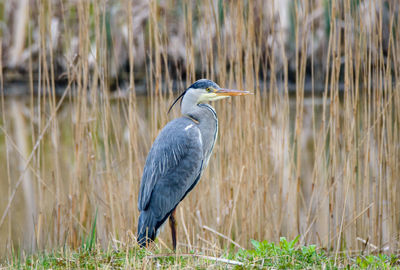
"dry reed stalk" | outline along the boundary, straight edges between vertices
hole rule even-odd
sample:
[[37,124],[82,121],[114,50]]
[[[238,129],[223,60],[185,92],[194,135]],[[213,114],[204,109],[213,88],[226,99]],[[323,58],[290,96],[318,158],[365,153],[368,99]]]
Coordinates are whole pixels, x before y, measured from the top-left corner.
[[10,65],[15,66],[21,56],[24,46],[26,35],[26,25],[28,17],[27,15],[29,6],[27,0],[19,0],[17,6],[17,10],[16,15],[14,18],[13,27],[14,25],[13,33],[15,33],[13,36],[13,45],[10,51]]
[[[7,123],[5,111],[4,88],[3,67],[3,63],[1,57],[0,58],[0,89],[1,101],[2,121],[2,125],[7,125]],[[6,168],[7,186],[8,184],[7,193],[7,199],[10,199],[12,192],[12,188],[10,174],[11,176],[10,169],[10,158],[9,149],[10,148],[6,147]],[[3,238],[7,240],[5,241],[4,245],[6,249],[10,248],[12,245],[12,215],[10,214],[9,213],[8,218],[6,233],[6,237]],[[0,38],[0,55],[2,55],[2,38]],[[4,137],[4,142],[7,147],[8,143],[8,137]]]

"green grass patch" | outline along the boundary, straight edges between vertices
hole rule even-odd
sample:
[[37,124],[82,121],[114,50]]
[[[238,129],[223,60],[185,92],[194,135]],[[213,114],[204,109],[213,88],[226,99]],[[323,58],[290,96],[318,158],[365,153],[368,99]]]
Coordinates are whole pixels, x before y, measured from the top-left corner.
[[357,255],[341,254],[336,259],[322,250],[318,249],[315,245],[303,246],[297,244],[299,238],[289,241],[282,237],[278,243],[252,240],[253,248],[240,250],[235,252],[227,252],[216,257],[195,251],[184,254],[175,254],[156,245],[149,249],[141,249],[135,244],[111,248],[104,250],[95,245],[90,248],[83,246],[77,250],[63,249],[51,252],[44,252],[20,258],[14,255],[0,264],[0,267],[24,269],[75,269],[79,268],[88,269],[124,269],[128,268],[153,269],[187,268],[206,269],[211,267],[215,269],[263,269],[267,268],[280,269],[340,269],[344,268],[351,269],[400,269],[400,254],[388,255],[384,254],[370,255]]
[[255,240],[251,241],[255,249],[241,250],[236,254],[236,259],[246,263],[249,266],[265,267],[284,268],[294,268],[303,269],[312,266],[316,267],[331,266],[332,264],[331,260],[321,251],[318,252],[315,245],[297,247],[295,246],[298,240],[298,237],[292,241],[287,241],[285,237],[281,237],[280,242],[277,243],[265,241],[259,242]]
[[315,245],[302,246],[296,245],[298,241],[299,237],[289,242],[285,237],[281,237],[279,243],[265,241],[259,242],[254,240],[250,241],[255,249],[241,250],[231,257],[231,258],[244,263],[246,267],[266,268],[289,269],[305,269],[309,268],[328,269],[336,269],[345,268],[356,269],[361,268],[386,269],[395,267],[400,269],[400,254],[396,255],[387,255],[383,254],[362,256],[363,255],[356,255],[352,256],[348,254],[341,254],[335,259],[333,255],[328,255],[322,250],[318,250]]

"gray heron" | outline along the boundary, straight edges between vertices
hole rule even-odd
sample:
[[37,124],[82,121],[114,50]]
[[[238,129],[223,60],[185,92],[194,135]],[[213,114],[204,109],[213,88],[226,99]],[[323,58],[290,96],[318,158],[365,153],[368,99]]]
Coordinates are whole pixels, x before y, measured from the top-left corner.
[[156,238],[160,228],[168,218],[171,229],[173,247],[176,251],[176,226],[175,211],[177,206],[194,187],[198,182],[209,161],[217,137],[218,127],[218,121],[216,111],[207,102],[221,99],[231,96],[248,95],[249,91],[244,91],[220,88],[215,82],[202,78],[191,85],[174,101],[169,110],[181,99],[181,109],[182,117],[172,120],[163,128],[154,142],[148,154],[142,176],[138,198],[138,208],[140,212],[137,239],[139,245],[143,247]]

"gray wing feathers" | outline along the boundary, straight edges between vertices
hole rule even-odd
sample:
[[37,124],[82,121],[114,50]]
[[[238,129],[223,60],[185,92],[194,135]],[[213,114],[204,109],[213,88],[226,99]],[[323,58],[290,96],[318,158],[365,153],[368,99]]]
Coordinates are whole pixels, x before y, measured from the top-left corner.
[[200,173],[203,158],[202,147],[202,143],[200,131],[197,127],[191,120],[184,118],[178,118],[167,125],[161,132],[153,144],[147,158],[142,178],[139,194],[138,205],[139,211],[143,211],[151,208],[156,216],[161,216],[166,214],[174,208],[180,201],[195,181]]

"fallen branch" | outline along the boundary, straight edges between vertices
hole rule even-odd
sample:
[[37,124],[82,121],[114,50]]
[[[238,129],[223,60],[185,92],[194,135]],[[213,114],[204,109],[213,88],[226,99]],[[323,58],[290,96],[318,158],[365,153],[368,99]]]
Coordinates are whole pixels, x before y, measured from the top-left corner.
[[168,257],[194,257],[209,260],[233,265],[244,266],[244,263],[238,261],[221,258],[208,256],[204,255],[194,254],[176,254],[173,253],[169,254],[164,254],[150,255],[145,257],[145,259],[150,259]]

